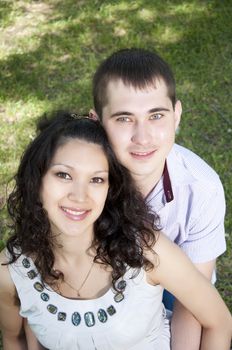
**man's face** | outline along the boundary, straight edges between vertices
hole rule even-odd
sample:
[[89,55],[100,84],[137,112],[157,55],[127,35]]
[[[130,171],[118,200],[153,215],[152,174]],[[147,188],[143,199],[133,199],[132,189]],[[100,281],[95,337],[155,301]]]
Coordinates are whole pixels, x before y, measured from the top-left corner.
[[167,93],[167,88],[163,80],[157,80],[155,85],[142,90],[136,89],[131,86],[127,86],[120,80],[110,82],[107,88],[107,104],[103,107],[102,116],[102,122],[106,130],[113,148],[119,161],[130,171],[134,179],[139,182],[145,179],[149,182],[149,177],[154,186],[159,181],[163,171],[165,160],[173,145],[175,137],[175,132],[180,120],[181,114],[181,102],[177,102],[174,110],[172,103]]

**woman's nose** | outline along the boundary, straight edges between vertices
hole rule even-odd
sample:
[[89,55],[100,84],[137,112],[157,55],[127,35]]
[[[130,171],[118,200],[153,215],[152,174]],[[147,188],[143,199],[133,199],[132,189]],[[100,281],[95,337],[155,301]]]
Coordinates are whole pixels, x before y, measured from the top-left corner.
[[69,199],[76,202],[84,202],[88,196],[87,191],[86,185],[82,183],[75,183],[77,182],[73,183],[70,189],[68,196]]

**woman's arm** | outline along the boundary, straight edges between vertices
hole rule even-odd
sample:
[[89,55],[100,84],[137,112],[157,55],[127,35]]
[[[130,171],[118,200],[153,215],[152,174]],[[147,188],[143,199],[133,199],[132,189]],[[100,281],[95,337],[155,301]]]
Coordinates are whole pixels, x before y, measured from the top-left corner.
[[23,327],[23,320],[19,313],[19,306],[17,301],[16,292],[14,285],[11,279],[9,271],[7,266],[2,266],[1,263],[6,262],[6,258],[4,252],[0,252],[0,277],[1,275],[0,284],[0,328],[2,332],[3,344],[4,350],[27,350],[26,338]]
[[39,342],[32,331],[28,324],[27,319],[24,319],[24,328],[26,336],[27,344],[29,350],[31,349],[36,350],[46,350]]
[[203,328],[200,350],[229,350],[232,333],[232,319],[229,311],[219,294],[212,284],[200,273],[181,250],[181,249],[162,234],[161,233],[154,247],[155,252],[158,254],[158,263],[156,258],[151,252],[146,255],[155,265],[154,269],[148,273],[148,278],[155,284],[160,284],[166,289],[170,291],[194,316],[201,324]]

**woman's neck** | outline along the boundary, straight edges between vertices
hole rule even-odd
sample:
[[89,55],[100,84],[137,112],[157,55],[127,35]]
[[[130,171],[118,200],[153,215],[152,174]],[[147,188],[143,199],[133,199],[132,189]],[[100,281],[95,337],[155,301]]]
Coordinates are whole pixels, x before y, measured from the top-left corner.
[[95,255],[95,250],[92,246],[92,239],[86,236],[84,237],[64,237],[60,236],[60,239],[57,240],[57,243],[54,249],[55,260],[55,264],[75,264],[75,265],[82,262],[91,259],[89,258],[93,259]]

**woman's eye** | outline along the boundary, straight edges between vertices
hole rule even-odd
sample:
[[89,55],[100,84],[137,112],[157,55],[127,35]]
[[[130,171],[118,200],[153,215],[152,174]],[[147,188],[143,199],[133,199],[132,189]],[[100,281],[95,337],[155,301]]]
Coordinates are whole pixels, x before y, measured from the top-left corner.
[[100,177],[95,177],[91,179],[91,183],[94,183],[99,184],[104,182],[104,179]]
[[56,176],[62,179],[69,180],[71,179],[71,176],[67,173],[63,172],[59,172],[55,174],[57,175]]

